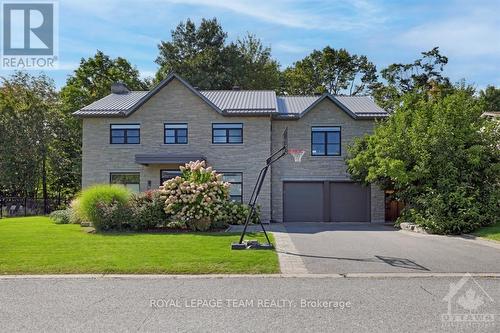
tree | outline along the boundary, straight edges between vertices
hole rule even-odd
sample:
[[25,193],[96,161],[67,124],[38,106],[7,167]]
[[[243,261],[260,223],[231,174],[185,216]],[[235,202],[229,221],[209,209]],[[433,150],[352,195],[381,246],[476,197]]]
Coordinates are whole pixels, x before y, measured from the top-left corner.
[[34,76],[21,72],[17,72],[9,78],[4,78],[0,90],[0,192],[8,195],[23,196],[35,196],[39,191],[41,186],[42,195],[47,209],[48,188],[47,182],[50,165],[48,163],[48,153],[52,146],[56,146],[55,127],[60,118],[56,93],[53,81],[44,75]]
[[350,54],[347,50],[343,49],[336,50],[327,45],[322,51],[315,50],[309,55],[292,66],[287,68],[283,73],[283,91],[288,94],[308,94],[328,92],[335,95],[354,95],[369,94],[377,83],[377,74],[376,66],[363,55]]
[[238,39],[236,43],[236,48],[238,56],[236,71],[233,80],[234,84],[245,89],[277,89],[280,84],[280,77],[279,64],[276,60],[272,59],[270,48],[263,46],[262,42],[254,35],[248,34],[242,39]]
[[48,152],[50,158],[54,161],[52,170],[51,184],[53,188],[57,189],[57,196],[70,197],[79,189],[81,180],[81,124],[79,120],[72,116],[73,112],[109,94],[112,83],[119,81],[125,83],[131,90],[147,90],[148,84],[141,80],[139,71],[125,59],[120,57],[112,58],[98,50],[95,55],[86,59],[81,59],[79,66],[67,80],[66,84],[61,90],[60,96],[61,104],[61,115],[54,132],[59,142],[58,146]]
[[159,53],[156,62],[160,67],[156,75],[157,82],[163,79],[171,72],[175,72],[184,78],[193,85],[201,89],[231,89],[235,84],[244,89],[276,89],[279,84],[279,64],[271,58],[271,51],[269,47],[264,47],[259,39],[252,35],[248,35],[242,39],[238,39],[235,43],[227,43],[227,34],[215,18],[210,20],[202,19],[198,27],[189,18],[186,23],[182,22],[171,33],[171,41],[163,41],[158,45]]
[[448,58],[440,54],[438,46],[431,50],[426,52],[422,52],[422,57],[417,59],[412,63],[407,64],[395,63],[381,70],[381,76],[387,82],[384,84],[379,83],[374,90],[374,96],[378,104],[389,110],[393,110],[400,101],[401,98],[405,93],[423,91],[431,92],[451,89],[451,85],[449,79],[442,74],[445,66],[448,62]]
[[120,57],[113,59],[98,50],[94,56],[86,59],[82,58],[79,66],[67,80],[65,85],[61,91],[61,97],[64,105],[68,112],[73,112],[109,94],[112,83],[119,81],[125,83],[131,90],[147,90],[148,86],[141,80],[139,71],[125,59]]
[[384,189],[395,190],[398,198],[407,204],[400,221],[414,222],[436,233],[459,233],[472,231],[480,226],[496,222],[500,214],[498,202],[500,198],[500,151],[496,144],[490,144],[499,140],[498,130],[492,130],[493,123],[480,117],[485,107],[472,93],[470,89],[458,86],[448,93],[429,98],[426,91],[408,93],[402,97],[402,102],[387,121],[378,125],[373,134],[359,140],[350,148],[347,163],[349,172],[355,180],[367,183],[374,182]]
[[485,105],[485,110],[491,112],[500,112],[500,88],[497,88],[493,86],[487,86],[486,89],[480,91],[480,95],[479,93],[480,98]]

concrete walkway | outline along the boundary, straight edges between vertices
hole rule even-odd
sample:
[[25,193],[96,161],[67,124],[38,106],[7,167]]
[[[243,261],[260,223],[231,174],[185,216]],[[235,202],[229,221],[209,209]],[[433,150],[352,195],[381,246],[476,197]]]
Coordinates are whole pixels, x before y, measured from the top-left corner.
[[[265,225],[266,231],[272,231],[276,244],[274,244],[279,258],[280,268],[282,274],[308,274],[308,273],[301,256],[296,256],[297,250],[288,233],[285,228],[284,224],[271,224],[269,225]],[[250,225],[247,229],[248,232],[261,232],[262,230],[260,226],[256,225]],[[234,232],[240,232],[243,230],[243,226],[238,225],[236,226],[231,226],[227,231]]]

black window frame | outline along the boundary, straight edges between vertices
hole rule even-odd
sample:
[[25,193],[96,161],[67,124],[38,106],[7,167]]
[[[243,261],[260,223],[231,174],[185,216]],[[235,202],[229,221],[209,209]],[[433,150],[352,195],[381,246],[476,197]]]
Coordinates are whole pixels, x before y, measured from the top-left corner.
[[[183,173],[179,170],[181,169],[160,169],[160,185],[163,185],[164,181],[174,178],[177,176],[179,176]],[[162,175],[164,171],[169,172],[174,172],[178,173],[177,175],[170,178],[166,179],[163,178]]]
[[[141,133],[140,124],[138,123],[118,123],[113,124],[110,124],[110,141],[109,139],[110,144],[140,144],[141,142]],[[113,136],[113,130],[120,130],[124,131],[124,142],[113,142],[113,137],[122,137],[120,136]],[[129,136],[128,133],[129,130],[137,130],[139,134],[138,136],[138,142],[128,142],[128,138],[131,137],[135,137],[137,136]],[[130,129],[124,128],[120,129],[120,128],[113,129],[113,126],[132,126],[130,125],[137,126],[139,127],[137,128]]]
[[[241,187],[241,194],[239,195],[230,196],[230,200],[234,201],[235,202],[243,203],[243,173],[241,172],[232,172],[229,171],[225,172],[221,172],[223,176],[223,181],[227,182],[224,180],[224,176],[228,174],[237,174],[240,176],[241,180],[240,182],[228,182],[232,185],[233,184],[239,184]],[[239,197],[238,201],[234,199],[234,197]]]
[[[243,123],[212,123],[212,144],[243,144],[244,140],[243,139]],[[240,130],[241,134],[240,136],[242,141],[238,142],[230,142],[229,138],[232,137],[236,137],[234,136],[230,136],[229,133],[230,130]],[[215,130],[224,130],[226,131],[225,136],[216,136],[218,137],[225,137],[225,142],[215,142]],[[226,128],[222,127],[218,128],[213,127],[218,125],[222,126],[227,125],[239,125],[242,127],[240,128],[229,128],[231,127]]]
[[[109,184],[125,185],[126,186],[128,184],[137,184],[139,192],[140,192],[141,184],[140,182],[141,178],[141,173],[139,172],[124,172],[117,171],[113,172],[110,172],[109,177]],[[112,181],[112,179],[114,175],[132,175],[136,176],[136,174],[139,178],[137,183],[117,183]]]
[[[169,144],[167,145],[174,144],[188,144],[189,140],[188,138],[189,136],[188,124],[186,123],[164,123],[164,144]],[[169,130],[174,130],[174,141],[176,142],[170,143],[172,142],[167,142],[167,137],[166,132],[167,132],[167,127],[170,125],[184,125],[187,127],[183,128],[172,128],[168,129]],[[179,142],[179,138],[178,131],[181,130],[185,130],[186,132],[186,142]]]
[[[340,126],[312,126],[311,129],[311,156],[341,156],[342,154],[342,127]],[[328,145],[338,144],[336,143],[329,143],[328,140],[328,134],[326,134],[330,132],[339,133],[339,140],[338,145],[339,149],[338,150],[338,154],[329,154],[328,149]],[[324,133],[324,142],[322,143],[314,143],[313,137],[314,133]],[[313,147],[315,144],[318,145],[324,145],[324,154],[320,154],[316,153],[316,155],[313,151]],[[338,128],[338,131],[329,130],[321,131],[314,131],[315,128]]]

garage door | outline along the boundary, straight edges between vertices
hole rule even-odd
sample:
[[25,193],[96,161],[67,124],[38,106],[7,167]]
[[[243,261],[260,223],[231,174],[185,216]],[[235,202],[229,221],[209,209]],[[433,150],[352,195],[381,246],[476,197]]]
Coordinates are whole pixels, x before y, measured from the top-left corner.
[[284,201],[284,221],[289,222],[321,222],[324,220],[323,187],[323,183],[321,182],[314,183],[296,182],[286,182],[283,189]]
[[350,182],[285,182],[283,186],[283,199],[284,221],[287,222],[370,222],[370,188],[359,184]]
[[329,197],[330,219],[333,222],[370,222],[370,194],[369,187],[354,183],[340,183],[332,182],[330,185],[330,199]]

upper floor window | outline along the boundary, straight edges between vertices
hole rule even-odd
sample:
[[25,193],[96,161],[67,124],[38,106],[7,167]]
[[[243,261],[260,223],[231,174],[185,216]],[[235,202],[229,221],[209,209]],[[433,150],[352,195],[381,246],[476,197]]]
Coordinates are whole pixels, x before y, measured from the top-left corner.
[[110,176],[110,184],[120,184],[131,190],[133,192],[139,192],[140,190],[140,173],[111,173]]
[[341,129],[338,125],[337,127],[312,127],[311,138],[311,152],[313,156],[341,156]]
[[212,143],[217,144],[239,144],[243,143],[243,124],[239,123],[228,123],[224,124],[212,124]]
[[230,188],[230,200],[242,203],[242,173],[240,172],[225,172],[227,173],[223,173],[223,181],[231,183]]
[[110,134],[110,144],[140,144],[140,124],[112,124]]
[[170,123],[169,125],[167,122],[164,126],[164,144],[188,144],[188,128],[187,124],[183,123],[175,123],[177,124]]

